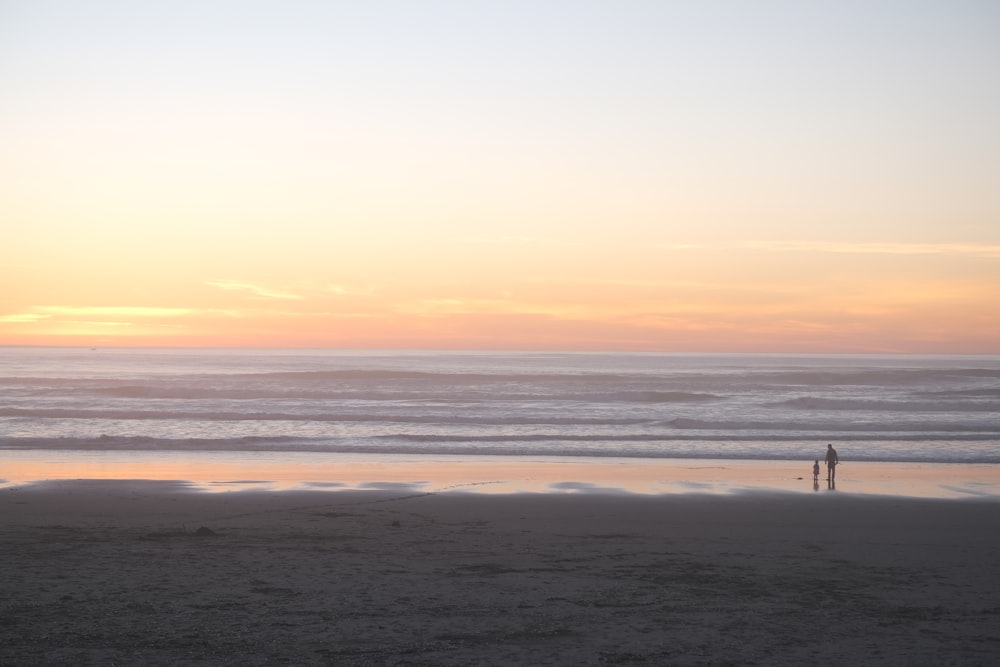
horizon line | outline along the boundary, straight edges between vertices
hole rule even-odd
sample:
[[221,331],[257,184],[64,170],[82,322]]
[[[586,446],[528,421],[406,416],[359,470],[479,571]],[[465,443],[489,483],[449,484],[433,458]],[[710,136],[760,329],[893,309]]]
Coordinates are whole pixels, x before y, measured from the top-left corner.
[[936,357],[1000,357],[1000,352],[917,352],[895,351],[862,351],[722,350],[631,350],[616,348],[586,349],[542,348],[390,347],[328,346],[224,345],[127,345],[73,344],[14,344],[0,343],[0,349],[30,348],[35,349],[124,350],[229,350],[359,352],[436,353],[573,354],[675,355],[766,356],[885,356]]

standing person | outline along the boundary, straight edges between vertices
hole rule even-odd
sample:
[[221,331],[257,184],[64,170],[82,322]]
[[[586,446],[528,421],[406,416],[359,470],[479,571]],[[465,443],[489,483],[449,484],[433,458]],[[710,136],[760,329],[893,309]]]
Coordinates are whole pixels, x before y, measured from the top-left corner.
[[832,444],[828,444],[828,447],[825,458],[828,474],[828,481],[835,481],[835,473],[836,467],[839,462],[839,458],[836,450],[832,446]]
[[814,482],[818,480],[818,476],[820,472],[820,467],[818,461],[819,460],[814,460],[813,470],[813,474]]

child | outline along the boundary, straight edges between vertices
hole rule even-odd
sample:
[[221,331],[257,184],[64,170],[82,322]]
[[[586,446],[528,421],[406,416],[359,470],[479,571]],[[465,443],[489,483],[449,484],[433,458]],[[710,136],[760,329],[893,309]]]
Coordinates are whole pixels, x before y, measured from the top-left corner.
[[813,471],[813,475],[814,481],[818,481],[818,476],[820,472],[820,467],[818,461],[819,460],[814,460]]

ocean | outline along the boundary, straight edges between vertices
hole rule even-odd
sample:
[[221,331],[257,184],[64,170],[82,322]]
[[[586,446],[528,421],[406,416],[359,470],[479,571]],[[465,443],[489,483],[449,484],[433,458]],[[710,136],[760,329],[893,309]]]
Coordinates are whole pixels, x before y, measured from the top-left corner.
[[827,443],[833,443],[845,461],[1000,464],[1000,356],[703,354],[165,349],[0,347],[0,450],[103,452],[291,452],[474,456],[774,460],[811,460],[822,457]]

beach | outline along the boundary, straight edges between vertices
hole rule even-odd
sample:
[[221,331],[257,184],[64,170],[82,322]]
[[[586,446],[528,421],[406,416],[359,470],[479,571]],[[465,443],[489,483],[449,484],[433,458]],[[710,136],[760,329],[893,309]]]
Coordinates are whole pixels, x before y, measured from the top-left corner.
[[0,665],[316,665],[623,664],[677,665],[994,664],[1000,657],[1000,582],[995,559],[1000,543],[1000,508],[995,497],[951,499],[868,494],[750,490],[734,493],[635,494],[579,487],[572,493],[474,493],[460,489],[431,491],[386,484],[377,489],[263,491],[250,486],[213,493],[176,480],[62,479],[0,488],[0,543],[5,571],[0,587]]
[[811,460],[657,459],[555,456],[544,457],[412,455],[268,452],[77,451],[48,449],[44,450],[4,450],[0,456],[0,489],[47,481],[70,481],[79,479],[177,481],[192,489],[214,492],[257,490],[278,491],[306,491],[311,490],[360,491],[383,490],[429,493],[460,491],[494,494],[623,493],[646,495],[693,493],[721,495],[751,492],[842,493],[920,498],[1000,498],[1000,464],[989,464],[842,461],[833,486],[827,482],[825,468],[814,481]]

